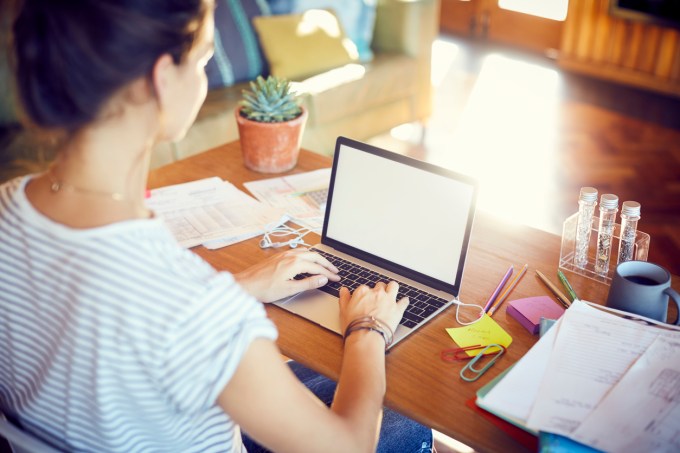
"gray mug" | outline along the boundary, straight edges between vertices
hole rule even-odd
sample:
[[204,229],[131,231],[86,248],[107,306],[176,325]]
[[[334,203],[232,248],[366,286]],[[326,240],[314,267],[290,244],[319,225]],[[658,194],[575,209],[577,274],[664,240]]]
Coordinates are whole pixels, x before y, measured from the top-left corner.
[[663,322],[668,322],[667,316],[669,297],[673,300],[678,308],[678,316],[673,324],[680,325],[680,294],[670,287],[671,281],[670,273],[662,267],[652,263],[641,261],[628,261],[618,265],[612,280],[610,291],[606,302],[606,306],[636,314]]

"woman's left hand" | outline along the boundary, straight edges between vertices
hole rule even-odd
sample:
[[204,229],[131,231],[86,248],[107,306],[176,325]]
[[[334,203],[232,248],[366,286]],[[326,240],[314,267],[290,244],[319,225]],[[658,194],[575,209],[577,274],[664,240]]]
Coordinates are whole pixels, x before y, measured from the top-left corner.
[[[305,248],[296,248],[276,255],[261,262],[239,273],[234,275],[235,279],[251,294],[263,302],[272,302],[298,293],[306,290],[313,289],[323,286],[329,281],[339,281],[338,269],[326,259],[320,255]],[[299,274],[311,274],[311,276],[300,280],[295,280],[294,277]]]

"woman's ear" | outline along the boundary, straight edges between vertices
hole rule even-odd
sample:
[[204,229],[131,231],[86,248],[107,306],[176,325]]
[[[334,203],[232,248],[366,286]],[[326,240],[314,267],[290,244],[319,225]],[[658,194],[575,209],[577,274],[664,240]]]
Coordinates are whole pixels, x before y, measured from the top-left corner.
[[152,77],[153,89],[157,98],[159,105],[162,109],[166,107],[172,95],[172,83],[174,76],[174,72],[176,68],[172,56],[166,53],[160,56],[155,62],[152,73]]

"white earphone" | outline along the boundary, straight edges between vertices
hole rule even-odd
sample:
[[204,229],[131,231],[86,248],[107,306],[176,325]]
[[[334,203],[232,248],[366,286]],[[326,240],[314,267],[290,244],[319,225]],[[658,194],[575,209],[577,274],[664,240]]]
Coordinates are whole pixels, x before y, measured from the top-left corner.
[[[295,229],[283,224],[266,229],[259,244],[260,248],[278,248],[288,246],[295,249],[298,245],[309,246],[304,240],[304,236],[315,230],[305,227],[303,228]],[[271,238],[292,236],[292,235],[296,236],[286,241],[276,242]]]
[[[452,302],[456,305],[456,321],[462,325],[467,326],[465,325],[470,325],[474,324],[482,319],[484,315],[484,309],[482,306],[475,304],[468,304],[464,303],[455,297]],[[459,311],[461,307],[473,307],[477,310],[479,310],[479,314],[477,318],[475,318],[471,321],[467,322],[462,321],[459,317]]]

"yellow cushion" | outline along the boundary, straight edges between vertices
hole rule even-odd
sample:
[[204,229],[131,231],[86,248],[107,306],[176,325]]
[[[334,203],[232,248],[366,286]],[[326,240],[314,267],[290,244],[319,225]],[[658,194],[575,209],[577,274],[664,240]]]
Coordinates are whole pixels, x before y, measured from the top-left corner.
[[253,17],[253,24],[258,34],[261,45],[270,67],[270,74],[294,80],[357,61],[358,55],[356,46],[345,34],[336,16],[329,10],[312,9],[300,14]]

